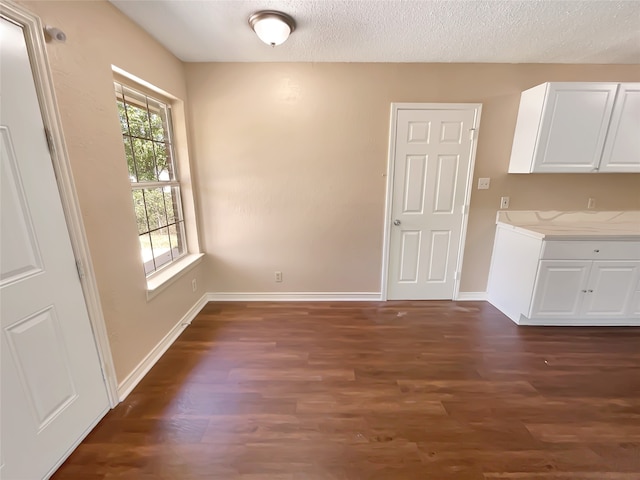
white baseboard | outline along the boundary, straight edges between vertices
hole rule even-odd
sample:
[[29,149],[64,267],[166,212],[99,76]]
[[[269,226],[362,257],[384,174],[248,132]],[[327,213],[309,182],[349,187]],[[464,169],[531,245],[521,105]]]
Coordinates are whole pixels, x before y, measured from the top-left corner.
[[457,298],[454,300],[459,301],[487,301],[487,292],[459,292]]
[[118,398],[121,403],[149,371],[184,330],[208,302],[208,294],[204,294],[163,338],[145,357],[123,381],[118,386]]
[[208,301],[288,301],[286,302],[295,301],[381,301],[381,294],[378,292],[262,292],[258,293],[232,292],[214,292],[208,294]]
[[514,321],[516,324],[524,326],[575,326],[612,327],[614,326],[619,327],[629,326],[627,327],[635,327],[640,326],[640,319],[636,318],[626,318],[610,319],[590,318],[568,319],[567,318],[545,319],[530,319],[522,315],[521,315],[518,321]]

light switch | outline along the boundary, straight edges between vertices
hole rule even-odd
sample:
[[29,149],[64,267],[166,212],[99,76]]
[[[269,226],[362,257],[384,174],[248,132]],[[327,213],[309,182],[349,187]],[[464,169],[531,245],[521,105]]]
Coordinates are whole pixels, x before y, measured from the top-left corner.
[[478,189],[489,189],[490,183],[490,178],[479,178],[478,181]]

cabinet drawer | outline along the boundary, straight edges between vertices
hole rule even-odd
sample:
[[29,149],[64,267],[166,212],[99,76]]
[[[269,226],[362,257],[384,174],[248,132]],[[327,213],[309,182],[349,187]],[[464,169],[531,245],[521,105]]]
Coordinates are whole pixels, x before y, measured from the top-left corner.
[[634,241],[544,241],[543,245],[542,259],[571,260],[577,259],[594,260],[640,260],[640,242]]

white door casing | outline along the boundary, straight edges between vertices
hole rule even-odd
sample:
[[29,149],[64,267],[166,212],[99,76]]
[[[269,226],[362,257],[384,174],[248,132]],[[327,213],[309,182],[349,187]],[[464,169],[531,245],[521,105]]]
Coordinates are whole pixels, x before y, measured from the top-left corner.
[[392,104],[389,163],[387,189],[387,208],[383,262],[383,299],[456,299],[458,294],[469,202],[481,108],[480,104]]
[[[104,383],[103,370],[112,383],[110,351],[97,336],[106,337],[87,248],[67,164],[45,57],[40,22],[34,16],[12,3],[2,2],[1,35],[2,89],[0,139],[2,221],[0,269],[2,376],[0,467],[0,478],[27,479],[45,478],[49,476],[108,409],[116,389]],[[58,177],[57,183],[44,129],[43,120],[52,130],[51,140]],[[80,281],[76,267],[77,260],[84,269],[84,280]]]

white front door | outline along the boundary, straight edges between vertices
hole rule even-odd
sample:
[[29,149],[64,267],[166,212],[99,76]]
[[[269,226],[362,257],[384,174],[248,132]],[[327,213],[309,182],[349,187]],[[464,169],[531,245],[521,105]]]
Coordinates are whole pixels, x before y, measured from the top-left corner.
[[22,27],[0,17],[0,96],[0,183],[1,214],[0,237],[1,408],[0,478],[13,480],[45,478],[110,407],[96,346],[76,268],[70,240],[48,148],[25,40]]
[[480,105],[451,105],[432,105],[422,108],[398,108],[395,123],[392,127],[392,141],[395,146],[392,151],[390,225],[388,256],[387,299],[453,299],[456,291],[462,254],[463,237],[475,149],[475,133],[478,129]]

